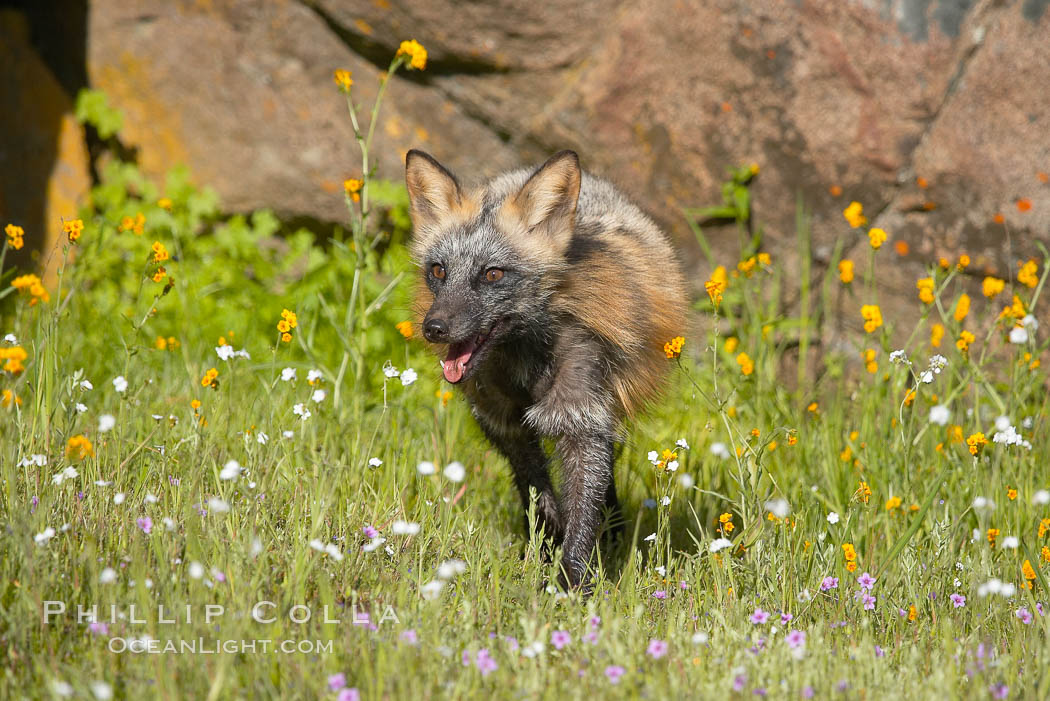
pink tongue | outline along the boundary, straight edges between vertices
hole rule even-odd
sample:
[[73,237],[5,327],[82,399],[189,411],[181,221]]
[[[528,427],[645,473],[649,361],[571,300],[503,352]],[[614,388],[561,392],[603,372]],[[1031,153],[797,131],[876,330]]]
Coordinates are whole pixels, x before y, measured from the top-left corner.
[[445,379],[449,382],[454,384],[459,382],[463,377],[465,370],[465,366],[469,361],[476,346],[472,340],[467,342],[451,345],[449,348],[448,354],[443,364],[443,372]]

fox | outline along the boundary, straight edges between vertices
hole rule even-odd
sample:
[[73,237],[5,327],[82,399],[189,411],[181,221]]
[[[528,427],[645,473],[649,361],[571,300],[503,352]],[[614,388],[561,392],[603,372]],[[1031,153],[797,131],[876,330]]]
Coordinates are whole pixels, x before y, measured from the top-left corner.
[[[614,452],[626,422],[659,394],[669,365],[663,344],[681,333],[686,320],[687,299],[678,257],[662,229],[611,182],[581,170],[578,154],[568,149],[555,154],[537,168],[516,169],[475,185],[465,184],[428,153],[414,149],[406,154],[406,182],[413,225],[408,251],[419,271],[417,323],[427,344],[444,357],[440,362],[444,380],[460,389],[487,440],[508,460],[529,523],[530,491],[536,491],[535,525],[561,552],[559,583],[566,589],[585,589],[591,580],[590,563],[603,521],[603,508],[618,516],[620,509],[613,477]],[[549,471],[556,458],[561,468],[561,484],[557,494]],[[554,446],[553,456],[544,451],[545,440]]]

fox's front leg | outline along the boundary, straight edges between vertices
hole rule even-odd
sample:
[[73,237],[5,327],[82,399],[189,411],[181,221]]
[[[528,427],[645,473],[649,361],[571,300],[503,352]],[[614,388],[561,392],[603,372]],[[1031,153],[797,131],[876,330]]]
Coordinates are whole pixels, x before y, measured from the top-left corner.
[[615,494],[611,487],[613,472],[613,449],[618,421],[616,403],[605,378],[602,346],[592,334],[584,329],[566,330],[557,341],[554,353],[557,363],[546,385],[539,388],[542,399],[526,411],[526,421],[544,435],[556,437],[558,454],[562,464],[563,480],[559,509],[563,531],[563,555],[564,583],[574,588],[584,585],[587,579],[587,569],[602,520],[603,507],[609,502],[615,502]]
[[563,464],[564,480],[561,507],[564,529],[562,566],[566,585],[573,588],[581,587],[589,578],[587,570],[594,548],[613,477],[613,439],[604,433],[589,432],[580,434],[567,434],[558,441],[558,450]]

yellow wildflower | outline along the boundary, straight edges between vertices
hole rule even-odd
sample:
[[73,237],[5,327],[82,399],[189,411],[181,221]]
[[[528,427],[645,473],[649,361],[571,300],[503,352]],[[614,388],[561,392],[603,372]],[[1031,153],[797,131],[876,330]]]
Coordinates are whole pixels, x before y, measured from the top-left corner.
[[82,219],[74,219],[63,222],[63,228],[70,243],[76,244],[82,233],[84,225]]
[[881,311],[878,305],[863,305],[861,309],[861,314],[865,321],[864,328],[867,333],[872,333],[883,324]]
[[970,306],[970,297],[964,293],[958,299],[954,313],[954,320],[962,322],[968,314]]
[[218,389],[218,380],[217,382],[218,372],[215,368],[210,368],[204,375],[201,381],[201,385],[205,387],[209,387],[213,389]]
[[864,503],[868,503],[869,499],[872,494],[872,492],[867,482],[863,481],[860,481],[856,494],[859,500],[863,501]]
[[1022,300],[1016,295],[1014,295],[1011,305],[1005,307],[999,316],[1000,319],[1007,318],[1012,318],[1016,320],[1023,319],[1027,314],[1026,308]]
[[936,347],[940,347],[945,331],[944,326],[939,323],[934,323],[931,328],[931,346]]
[[734,529],[734,526],[732,522],[732,513],[726,512],[719,515],[719,529],[725,534],[731,533]]
[[22,248],[24,244],[23,238],[24,234],[24,231],[22,227],[10,223],[5,227],[5,231],[7,238],[7,244],[13,249],[18,250]]
[[878,250],[887,239],[887,234],[882,228],[873,228],[868,231],[869,241],[872,249]]
[[909,605],[909,611],[907,617],[908,621],[914,622],[917,618],[917,608],[913,605]]
[[341,91],[348,92],[353,84],[352,73],[349,71],[341,69],[335,70],[333,75],[334,81]]
[[165,246],[160,241],[156,241],[151,245],[152,254],[152,262],[157,263],[170,259],[170,256]]
[[13,404],[17,406],[22,405],[22,399],[14,395],[13,391],[9,389],[4,389],[0,395],[0,407],[9,408]]
[[741,352],[736,359],[737,362],[743,375],[747,376],[752,374],[754,370],[754,364],[749,355],[745,352]]
[[991,276],[986,276],[982,283],[982,292],[984,296],[990,299],[995,297],[1003,291],[1005,286],[1005,281],[1001,279]]
[[723,298],[723,294],[728,286],[728,278],[724,266],[717,266],[712,273],[710,279],[705,284],[705,288],[713,304],[716,306],[720,304]]
[[360,202],[360,190],[362,189],[364,182],[360,179],[355,179],[351,178],[344,181],[344,192],[355,202]]
[[685,339],[681,336],[676,336],[664,345],[664,350],[665,354],[668,359],[674,359],[680,357]]
[[157,200],[157,206],[163,209],[170,211],[173,205],[171,198],[164,197]]
[[1017,488],[1008,488],[1007,493],[1008,499],[1012,501],[1017,499],[1018,493]]
[[730,354],[734,353],[738,346],[739,342],[738,337],[732,336],[726,339],[724,344],[724,348],[726,352]]
[[893,496],[886,501],[885,508],[888,512],[901,506],[902,502],[901,498],[897,496]]
[[856,560],[857,556],[854,545],[851,543],[844,543],[842,546],[843,551],[845,560],[851,562]]
[[934,290],[935,284],[933,278],[927,277],[918,280],[916,284],[919,291],[919,300],[926,304],[932,304],[934,301]]
[[863,206],[858,202],[854,201],[844,210],[843,215],[848,222],[851,228],[858,228],[867,223],[867,219],[863,215]]
[[395,57],[405,56],[409,57],[408,67],[412,69],[421,70],[425,69],[427,58],[427,50],[414,39],[406,41],[402,41]]
[[1038,265],[1034,259],[1031,259],[1026,262],[1020,264],[1020,270],[1018,274],[1018,281],[1028,287],[1033,289],[1038,283]]
[[986,533],[987,540],[993,550],[996,546],[996,542],[997,538],[1000,534],[1000,530],[995,528],[989,528]]
[[970,265],[971,259],[967,254],[961,254],[958,260],[957,268],[960,272]]
[[83,435],[74,435],[68,439],[66,449],[66,456],[70,459],[83,460],[89,457],[93,457],[95,454],[92,443]]
[[1039,538],[1044,538],[1049,531],[1050,533],[1050,518],[1043,518],[1040,522],[1039,528],[1038,532]]
[[838,266],[839,276],[842,283],[847,284],[852,282],[854,278],[854,261],[847,259],[839,261]]
[[970,346],[975,340],[975,335],[968,331],[963,330],[960,335],[956,343],[957,348],[964,353],[968,352]]
[[27,359],[28,355],[24,348],[20,346],[10,346],[12,347],[0,348],[0,360],[5,361],[2,370],[13,375],[19,374],[25,370],[24,361]]
[[412,322],[406,320],[399,323],[395,325],[396,330],[406,339],[411,338],[413,334],[413,327]]
[[1031,588],[1032,583],[1037,577],[1030,560],[1025,559],[1022,566],[1022,572],[1024,577],[1029,583],[1029,588]]
[[983,432],[979,432],[972,434],[965,440],[969,451],[972,455],[977,456],[983,447],[988,441]]
[[878,371],[878,365],[875,359],[877,352],[873,349],[867,349],[862,352],[862,358],[866,368],[869,373],[874,374]]

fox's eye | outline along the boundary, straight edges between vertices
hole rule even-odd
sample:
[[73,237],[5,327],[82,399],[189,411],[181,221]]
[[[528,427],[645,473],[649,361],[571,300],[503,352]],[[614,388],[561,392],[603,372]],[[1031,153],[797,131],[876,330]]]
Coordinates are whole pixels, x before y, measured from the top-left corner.
[[445,279],[446,273],[444,266],[440,264],[434,264],[432,267],[431,272],[434,277],[438,279]]
[[491,268],[486,271],[485,276],[486,281],[491,283],[496,282],[502,279],[504,275],[504,270],[497,268]]

